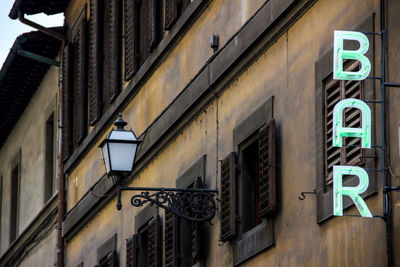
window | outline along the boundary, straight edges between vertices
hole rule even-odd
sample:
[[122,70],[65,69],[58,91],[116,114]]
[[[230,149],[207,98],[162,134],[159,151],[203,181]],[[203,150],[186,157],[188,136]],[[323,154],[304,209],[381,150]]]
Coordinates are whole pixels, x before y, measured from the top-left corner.
[[121,88],[120,76],[121,70],[120,63],[121,57],[120,53],[121,49],[121,14],[120,5],[121,1],[115,0],[90,0],[90,7],[89,32],[89,48],[88,85],[89,123],[91,126],[95,125],[105,111],[115,99],[118,95]]
[[117,267],[118,265],[118,255],[116,250],[117,236],[115,233],[111,238],[110,238],[97,249],[97,255],[98,267]]
[[20,151],[14,159],[12,164],[11,181],[11,185],[10,218],[10,244],[16,239],[18,235],[19,221],[20,198],[20,158],[21,156]]
[[[333,80],[332,75],[332,51],[328,51],[315,63],[316,103],[316,164],[317,222],[322,223],[333,215],[332,174],[334,165],[344,165],[361,166],[364,168],[375,168],[376,164],[376,151],[373,149],[363,149],[359,147],[361,142],[359,138],[344,138],[344,146],[340,148],[332,146],[332,118],[334,106],[341,100],[347,98],[354,98],[368,100],[374,100],[374,81],[369,79],[361,81],[351,81]],[[359,127],[361,118],[360,112],[356,109],[346,109],[344,113],[344,123],[349,127]],[[361,196],[364,198],[372,194],[377,191],[376,182],[376,173],[369,172],[370,182],[369,188]],[[369,16],[356,30],[366,32],[373,31],[373,16]],[[355,71],[359,68],[359,62],[350,60],[344,63],[344,69]],[[344,186],[353,186],[357,183],[358,179],[353,176],[346,176],[344,179]],[[369,37],[371,46],[366,56],[373,60],[374,43],[373,38]],[[354,203],[347,197],[342,199],[344,208],[350,207]],[[344,42],[345,49],[357,49],[355,42]],[[375,105],[370,105],[372,113],[374,113]],[[374,144],[374,129],[372,129],[372,141]],[[370,75],[374,76],[374,70],[372,70]]]
[[162,1],[152,0],[128,0],[124,2],[124,10],[125,16],[124,27],[125,37],[124,41],[125,51],[125,80],[129,80],[132,76],[146,60],[150,55],[152,51],[158,44],[163,35],[162,24],[162,16],[163,6]]
[[54,147],[55,140],[54,113],[52,113],[46,122],[45,129],[45,176],[44,199],[45,204],[53,195],[55,191],[55,182],[54,184],[55,178],[55,145]]
[[155,206],[148,206],[135,216],[136,233],[126,241],[126,247],[127,251],[126,256],[126,267],[162,267],[162,259],[161,257],[162,253],[161,248],[162,244],[161,227],[161,221],[160,216],[156,214]]
[[87,134],[88,117],[87,112],[88,108],[87,91],[87,70],[88,66],[87,47],[87,33],[86,6],[82,11],[77,21],[71,30],[72,41],[64,47],[62,63],[63,76],[62,85],[62,103],[63,107],[62,114],[62,148],[63,152],[62,156],[64,161],[68,158],[72,151],[80,144]]
[[164,33],[163,28],[166,30],[170,30],[178,19],[190,4],[192,0],[166,0],[162,1],[154,0],[128,0],[124,2],[124,40],[125,54],[124,58],[125,72],[125,80],[127,81],[132,78],[132,77],[144,63],[158,44],[162,38]]
[[[191,266],[200,262],[202,253],[201,248],[201,232],[202,224],[199,222],[193,222],[179,217],[166,210],[165,217],[165,267]],[[198,177],[188,188],[203,188],[201,177]]]
[[273,215],[276,209],[276,187],[275,164],[275,122],[272,118],[272,97],[256,109],[234,129],[234,146],[238,150],[228,155],[221,163],[221,231],[220,239],[224,242],[229,241],[233,242],[234,248],[234,265],[239,264],[260,252],[274,243],[273,234]]

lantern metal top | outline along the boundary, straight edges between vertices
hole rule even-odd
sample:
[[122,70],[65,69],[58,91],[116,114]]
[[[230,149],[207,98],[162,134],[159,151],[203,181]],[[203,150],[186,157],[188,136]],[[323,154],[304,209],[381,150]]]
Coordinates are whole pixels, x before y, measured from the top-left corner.
[[117,125],[117,130],[124,130],[124,128],[128,123],[122,119],[122,112],[119,112],[119,118],[113,123],[116,127]]

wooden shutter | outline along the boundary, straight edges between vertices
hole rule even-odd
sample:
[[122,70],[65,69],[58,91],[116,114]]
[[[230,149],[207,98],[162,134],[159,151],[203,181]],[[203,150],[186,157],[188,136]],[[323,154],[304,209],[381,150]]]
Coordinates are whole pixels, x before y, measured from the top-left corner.
[[125,69],[125,73],[124,77],[127,82],[137,70],[139,59],[140,54],[138,48],[138,39],[139,41],[138,34],[139,34],[138,27],[138,7],[137,0],[124,0],[124,29],[125,35],[124,42],[125,52],[124,59]]
[[83,18],[78,26],[78,29],[74,41],[74,116],[74,130],[75,142],[80,143],[86,135],[87,127],[87,84],[86,47],[86,20],[87,19]]
[[177,19],[178,17],[178,0],[165,0],[165,14],[164,29],[166,30],[170,30]]
[[266,126],[260,129],[259,134],[259,184],[260,210],[260,216],[265,217],[273,213],[276,209],[276,186],[275,163],[275,120],[271,120]]
[[[192,254],[191,256],[192,262],[193,265],[197,259],[198,260],[202,256],[201,237],[202,222],[193,222],[191,223],[192,233]],[[203,188],[203,185],[201,177],[197,177],[195,182],[193,188]]]
[[333,178],[333,165],[340,165],[341,161],[340,154],[340,147],[332,147],[333,135],[332,129],[333,117],[333,111],[334,107],[341,99],[341,82],[338,80],[333,80],[331,75],[325,82],[325,160],[326,180],[327,184],[331,183]]
[[179,229],[178,218],[177,216],[170,212],[166,211],[165,214],[165,267],[178,267],[178,237],[179,239],[178,233]]
[[137,265],[138,259],[138,235],[136,234],[134,235],[126,241],[126,247],[127,245],[126,252],[126,267],[138,267],[138,263]]
[[221,235],[220,239],[224,242],[229,240],[236,236],[236,231],[236,156],[235,152],[233,152],[223,160],[221,164]]
[[159,13],[159,7],[160,1],[158,0],[149,0],[150,2],[150,6],[149,10],[150,14],[149,15],[151,19],[150,28],[150,30],[151,34],[149,35],[150,39],[149,44],[149,50],[151,51],[157,46],[159,39],[159,28],[158,30],[159,25],[158,20],[160,17],[158,13]]
[[93,126],[99,119],[101,115],[101,93],[100,72],[100,58],[101,47],[99,44],[100,40],[99,23],[99,0],[90,0],[90,8],[89,31],[89,75],[88,79],[89,109],[89,123]]
[[[333,147],[332,142],[333,132],[332,134],[333,112],[334,106],[340,101],[347,98],[352,98],[363,99],[363,81],[355,81],[333,80],[332,75],[331,75],[324,80],[325,100],[325,163],[326,185],[331,185],[333,178],[333,165],[357,165],[361,166],[365,164],[364,156],[364,152],[361,146],[361,142],[360,138],[354,138],[346,137],[343,142],[344,146],[342,147]],[[359,110],[355,109],[346,109],[344,112],[344,122],[346,127],[361,127],[361,114]],[[360,62],[355,62],[351,64],[347,63],[345,67],[345,71],[356,71],[360,66]]]
[[109,22],[105,27],[108,32],[108,37],[105,46],[106,49],[105,54],[107,58],[105,60],[106,70],[105,76],[107,76],[104,86],[106,95],[109,103],[110,103],[118,96],[120,89],[120,36],[121,38],[120,29],[120,0],[109,0],[108,4],[109,6],[107,10],[110,13],[105,15],[109,17]]
[[140,43],[139,47],[140,53],[140,58],[139,67],[144,63],[150,54],[151,49],[150,48],[151,39],[152,31],[152,0],[148,0],[144,1],[141,1],[140,8],[140,29],[139,27],[140,35]]
[[148,232],[148,251],[147,249],[148,255],[148,260],[147,258],[148,267],[160,267],[162,266],[162,262],[161,253],[162,255],[161,247],[162,243],[161,228],[161,220],[159,215],[156,216],[156,217],[152,219],[149,223]]
[[117,253],[114,249],[107,257],[107,267],[117,267],[118,265],[117,257]]
[[71,106],[71,91],[70,87],[71,73],[70,63],[71,48],[69,44],[64,47],[63,53],[62,72],[63,76],[62,85],[62,157],[64,161],[70,156],[72,144],[71,131],[71,117],[72,113]]

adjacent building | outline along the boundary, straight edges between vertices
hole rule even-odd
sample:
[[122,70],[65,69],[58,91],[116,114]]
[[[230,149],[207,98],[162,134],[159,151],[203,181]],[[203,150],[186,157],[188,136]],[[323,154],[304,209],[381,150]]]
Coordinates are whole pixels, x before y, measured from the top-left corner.
[[[386,194],[385,186],[397,187],[400,174],[398,88],[383,82],[400,82],[398,71],[400,25],[397,17],[400,3],[390,0],[256,0],[252,1],[232,0],[59,0],[48,4],[17,1],[10,15],[40,13],[56,7],[65,15],[64,31],[66,40],[62,52],[61,108],[63,179],[64,186],[62,220],[63,257],[57,266],[351,266],[397,266],[400,260],[395,253],[400,246],[398,203],[400,196],[396,189]],[[105,173],[105,166],[99,146],[111,129],[120,112],[140,141],[134,169],[122,186],[184,188],[200,187],[218,190],[217,214],[209,223],[193,223],[177,217],[154,205],[133,208],[130,202],[133,192],[122,192],[122,210],[116,208],[117,185]],[[334,30],[358,31],[367,34],[370,46],[366,55],[372,63],[370,78],[359,81],[333,80],[333,34]],[[361,148],[359,138],[346,137],[342,148],[332,146],[332,116],[335,104],[346,98],[362,99],[369,104],[372,114],[372,149]],[[362,218],[349,198],[344,199],[345,217],[333,217],[333,165],[359,166],[368,170],[370,185],[362,195],[374,218]],[[357,109],[345,109],[344,120],[347,127],[360,127],[363,118]],[[14,165],[2,159],[3,190],[14,175]],[[2,149],[14,148],[20,153],[23,165],[24,146],[11,133]],[[2,198],[2,228],[7,231],[10,218],[4,192]],[[346,71],[358,71],[360,62],[348,60],[343,64]],[[2,230],[2,260],[6,258],[9,239]],[[344,177],[345,186],[357,186],[357,177]],[[357,43],[345,42],[346,49],[357,49]],[[26,110],[23,116],[37,116],[34,110]],[[27,155],[41,155],[41,149]],[[37,140],[25,134],[24,140]],[[21,189],[28,183],[21,180]],[[21,208],[17,215],[25,215]]]
[[0,72],[0,160],[0,208],[1,220],[0,249],[1,253],[0,266],[52,266],[55,262],[57,203],[57,193],[58,121],[58,91],[59,63],[57,58],[61,48],[61,42],[40,32],[35,31],[22,34],[15,41]]

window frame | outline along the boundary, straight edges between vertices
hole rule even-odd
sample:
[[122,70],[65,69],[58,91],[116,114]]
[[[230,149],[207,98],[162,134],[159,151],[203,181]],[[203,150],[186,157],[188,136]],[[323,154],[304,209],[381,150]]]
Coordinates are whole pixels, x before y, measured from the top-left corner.
[[[9,243],[11,244],[18,239],[19,235],[19,228],[20,212],[21,198],[20,200],[21,190],[21,148],[19,150],[12,160],[10,165],[11,169],[10,176],[10,221]],[[16,203],[13,203],[13,173],[17,168],[18,173],[17,177],[16,194]],[[14,216],[12,215],[15,211],[15,221],[13,221]]]
[[[115,253],[117,258],[117,262],[115,267],[116,267],[120,264],[118,264],[117,247],[117,234],[115,233],[108,239],[99,247],[97,249],[97,260],[98,266],[102,266],[100,264],[100,262],[106,259],[111,253]],[[110,266],[113,267],[115,266]]]
[[[242,121],[238,122],[233,131],[233,147],[236,153],[238,160],[239,172],[237,176],[236,186],[237,194],[236,198],[237,204],[236,212],[239,217],[242,216],[244,208],[241,204],[242,203],[241,180],[242,175],[240,169],[242,158],[240,151],[241,146],[256,136],[261,128],[268,124],[273,118],[273,96],[272,96],[258,106],[245,118]],[[274,235],[274,216],[268,216],[262,219],[260,224],[245,232],[242,231],[242,226],[237,223],[236,230],[237,234],[235,239],[233,241],[233,260],[234,266],[236,266],[247,260],[275,244]]]
[[[332,187],[326,185],[325,156],[325,109],[325,103],[324,80],[328,78],[333,72],[333,50],[331,48],[322,55],[315,63],[315,91],[316,137],[316,179],[317,223],[321,223],[333,217],[333,198]],[[364,81],[364,99],[371,100],[375,99],[375,91],[374,80],[370,79]],[[356,28],[356,31],[367,32],[374,32],[374,14],[372,14]],[[377,176],[375,172],[369,172],[370,184],[368,190],[360,195],[365,198],[377,192]],[[374,149],[365,149],[365,168],[373,168],[376,166],[375,161],[376,153]],[[374,56],[375,44],[374,39],[371,35],[367,35],[370,42],[370,48],[366,55],[372,62],[372,67],[375,66],[374,61]],[[371,140],[374,145],[375,141],[375,105],[371,105],[372,117],[372,123],[373,127]],[[355,177],[350,177],[343,182],[343,186],[354,186],[358,184],[358,179]],[[344,210],[354,204],[347,196],[343,200]],[[370,76],[374,76],[374,67],[373,67]]]

